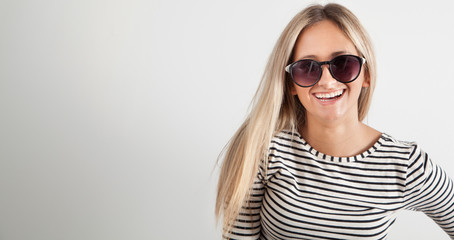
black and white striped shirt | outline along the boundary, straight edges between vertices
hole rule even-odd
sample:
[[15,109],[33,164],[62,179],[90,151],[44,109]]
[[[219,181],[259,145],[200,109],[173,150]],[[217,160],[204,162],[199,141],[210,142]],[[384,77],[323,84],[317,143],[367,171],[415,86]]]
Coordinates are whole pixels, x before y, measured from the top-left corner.
[[245,211],[238,218],[229,238],[234,239],[386,239],[389,227],[393,224],[397,210],[406,209],[422,211],[431,218],[454,240],[454,211],[453,182],[440,167],[431,162],[427,154],[421,150],[417,144],[398,141],[384,133],[372,147],[362,154],[351,157],[334,157],[323,154],[314,149],[298,135],[282,132],[273,138],[269,151],[269,164],[260,168],[258,177],[253,186],[250,202],[244,207]]

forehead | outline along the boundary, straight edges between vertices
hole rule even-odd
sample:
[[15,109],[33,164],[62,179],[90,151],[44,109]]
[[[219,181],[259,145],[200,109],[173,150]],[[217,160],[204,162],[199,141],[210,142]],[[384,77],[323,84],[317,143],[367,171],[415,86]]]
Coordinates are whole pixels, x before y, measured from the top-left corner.
[[329,60],[336,55],[345,54],[349,54],[358,55],[355,46],[347,36],[339,29],[335,23],[327,20],[323,20],[305,29],[299,36],[294,48],[293,60],[295,61],[300,59],[309,58],[321,61]]

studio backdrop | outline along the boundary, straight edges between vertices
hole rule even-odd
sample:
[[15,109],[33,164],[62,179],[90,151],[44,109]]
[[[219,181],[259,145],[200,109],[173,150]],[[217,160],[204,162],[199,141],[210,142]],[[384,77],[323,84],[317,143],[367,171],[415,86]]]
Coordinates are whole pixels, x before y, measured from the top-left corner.
[[[328,2],[296,0],[279,1],[141,0],[118,1],[96,0],[61,1],[1,0],[0,5],[0,240],[38,240],[61,239],[71,240],[128,239],[220,239],[220,230],[215,221],[214,208],[217,180],[219,172],[218,155],[245,117],[271,51],[282,30],[294,15],[309,4]],[[418,142],[434,161],[454,177],[454,108],[454,56],[454,17],[451,1],[362,1],[337,1],[355,13],[368,31],[375,47],[378,66],[377,86],[369,115],[365,121],[374,128],[400,139]],[[400,212],[388,239],[448,239],[447,235],[422,212]]]

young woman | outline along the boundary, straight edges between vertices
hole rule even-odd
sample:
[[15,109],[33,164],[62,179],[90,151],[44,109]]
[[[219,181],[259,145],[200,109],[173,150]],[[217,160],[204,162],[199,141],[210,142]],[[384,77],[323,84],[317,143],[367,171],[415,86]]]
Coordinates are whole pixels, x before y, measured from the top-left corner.
[[355,16],[348,9],[336,4],[310,6],[295,16],[282,33],[271,55],[248,117],[233,137],[226,149],[218,185],[216,215],[223,220],[224,238],[239,239],[385,239],[389,228],[394,221],[396,211],[403,209],[420,210],[427,214],[454,239],[454,212],[453,185],[442,169],[435,165],[417,144],[399,141],[362,123],[367,113],[376,79],[374,54],[367,34]]

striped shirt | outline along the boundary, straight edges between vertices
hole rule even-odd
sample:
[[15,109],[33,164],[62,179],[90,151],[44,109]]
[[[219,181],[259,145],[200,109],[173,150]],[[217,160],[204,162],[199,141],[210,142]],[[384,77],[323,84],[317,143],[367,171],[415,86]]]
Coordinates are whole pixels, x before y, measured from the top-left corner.
[[351,157],[332,157],[313,149],[300,135],[283,132],[273,137],[269,150],[269,165],[260,167],[257,178],[252,188],[249,202],[243,207],[244,212],[239,215],[229,236],[232,239],[386,239],[389,227],[394,223],[397,210],[405,209],[422,211],[436,222],[450,237],[454,240],[454,212],[453,183],[441,168],[433,163],[425,152],[415,143],[398,141],[386,134],[382,134],[379,140],[364,153]]

